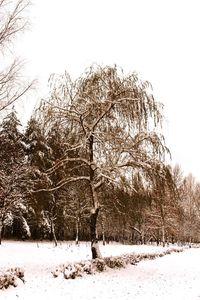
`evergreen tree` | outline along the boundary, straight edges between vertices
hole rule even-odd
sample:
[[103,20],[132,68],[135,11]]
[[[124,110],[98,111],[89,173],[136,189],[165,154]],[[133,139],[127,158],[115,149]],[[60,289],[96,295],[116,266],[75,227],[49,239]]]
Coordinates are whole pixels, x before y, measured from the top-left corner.
[[6,116],[0,126],[0,159],[1,163],[0,172],[1,176],[0,177],[0,235],[0,243],[1,239],[3,230],[8,230],[9,227],[13,229],[14,224],[17,219],[18,221],[18,225],[21,229],[21,236],[25,237],[29,235],[29,229],[25,230],[22,228],[28,228],[26,222],[26,218],[24,218],[27,212],[25,195],[26,193],[26,188],[24,178],[25,174],[27,170],[27,164],[24,151],[22,137],[23,137],[19,129],[20,123],[17,118],[16,113],[13,108],[11,113]]
[[31,117],[31,118],[27,125],[24,136],[23,140],[26,148],[27,161],[30,167],[26,178],[26,183],[29,187],[30,191],[28,199],[29,209],[29,219],[31,231],[33,238],[43,238],[48,237],[49,230],[49,225],[46,214],[44,213],[47,209],[49,200],[49,194],[44,192],[38,193],[32,193],[33,190],[43,187],[47,187],[49,183],[48,182],[47,177],[43,175],[48,166],[48,153],[49,149],[46,143],[45,137],[41,129],[40,123],[38,121],[35,117]]

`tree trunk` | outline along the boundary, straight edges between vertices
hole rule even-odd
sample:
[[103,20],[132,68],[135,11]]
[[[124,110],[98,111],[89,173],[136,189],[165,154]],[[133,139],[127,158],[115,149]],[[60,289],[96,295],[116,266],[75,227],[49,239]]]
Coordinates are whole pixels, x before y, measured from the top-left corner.
[[0,222],[0,246],[2,242],[2,237],[3,227],[3,223],[1,219]]
[[189,248],[191,248],[192,241],[192,237],[190,233],[189,242]]
[[156,240],[157,246],[159,246],[160,240],[160,233],[158,228],[157,231]]
[[51,230],[54,242],[56,248],[58,244],[57,241],[56,235],[55,232],[55,228],[54,223],[51,219]]
[[166,243],[165,238],[165,226],[166,225],[162,224],[162,244],[164,248],[165,246],[165,241]]
[[102,219],[102,236],[103,244],[105,247],[105,233],[104,222]]
[[174,235],[172,233],[171,238],[171,243],[174,244]]
[[98,240],[97,227],[97,221],[99,210],[99,208],[96,208],[91,210],[90,223],[91,242],[92,259],[100,258],[102,257],[99,248]]
[[144,229],[141,229],[141,241],[142,245],[146,244],[145,235]]
[[94,144],[94,137],[93,133],[91,133],[89,139],[89,160],[91,164],[90,169],[90,182],[92,202],[92,206],[90,218],[90,225],[91,243],[92,259],[100,258],[101,257],[101,253],[100,253],[98,241],[97,226],[97,221],[99,210],[99,205],[98,198],[95,187],[94,183],[94,179],[95,175],[94,169],[92,166],[92,164],[94,160],[93,150]]
[[76,237],[75,244],[78,245],[79,243],[79,219],[77,219],[76,222]]
[[166,241],[165,232],[165,214],[164,212],[162,203],[160,203],[161,220],[161,224],[162,240],[162,244],[164,248],[165,246]]

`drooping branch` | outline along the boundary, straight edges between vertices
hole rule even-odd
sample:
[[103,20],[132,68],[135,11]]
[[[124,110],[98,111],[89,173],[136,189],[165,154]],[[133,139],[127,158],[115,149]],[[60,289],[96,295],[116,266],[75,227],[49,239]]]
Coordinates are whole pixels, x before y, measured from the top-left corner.
[[86,165],[90,166],[91,165],[89,161],[86,159],[79,157],[75,158],[71,158],[67,157],[68,158],[65,158],[56,163],[54,166],[47,170],[46,174],[49,175],[53,173],[58,169],[61,167],[65,166],[67,164],[65,163],[72,162],[82,162]]
[[68,179],[64,179],[59,182],[55,187],[51,188],[44,188],[33,191],[32,191],[33,193],[44,192],[51,192],[55,191],[68,184],[73,182],[84,181],[82,180],[87,181],[91,180],[90,179],[89,177],[85,176],[79,176],[77,177],[72,177]]

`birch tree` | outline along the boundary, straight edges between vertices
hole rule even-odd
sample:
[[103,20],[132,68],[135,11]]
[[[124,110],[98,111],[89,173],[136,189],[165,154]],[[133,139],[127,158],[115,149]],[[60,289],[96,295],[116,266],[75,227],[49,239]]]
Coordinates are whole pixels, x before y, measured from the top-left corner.
[[[72,172],[70,176],[63,178],[57,185],[47,189],[52,192],[72,182],[77,182],[84,181],[87,185],[90,192],[90,227],[92,258],[101,257],[98,245],[97,220],[99,212],[101,208],[101,204],[99,200],[98,191],[102,184],[111,182],[116,186],[123,183],[123,178],[129,179],[135,171],[139,171],[145,182],[148,178],[147,174],[153,171],[156,165],[160,165],[164,159],[164,153],[168,152],[164,144],[164,139],[160,132],[160,126],[162,122],[162,105],[155,101],[151,91],[151,87],[150,83],[142,81],[138,78],[137,74],[133,73],[126,75],[117,66],[111,67],[93,66],[74,82],[66,72],[63,76],[52,76],[50,81],[51,89],[49,98],[43,105],[45,123],[47,129],[56,120],[63,124],[69,131],[69,135],[65,142],[68,148],[63,158],[47,171],[48,176],[64,165],[68,165],[73,161],[73,168],[79,168],[78,174]],[[70,153],[76,150],[77,157],[71,157]],[[163,171],[164,167],[159,169]]]
[[0,112],[7,108],[20,98],[30,89],[34,82],[27,83],[21,80],[21,72],[23,64],[18,58],[13,58],[9,60],[5,54],[10,54],[11,52],[9,50],[12,45],[13,41],[17,38],[18,34],[22,33],[27,27],[28,22],[25,16],[26,10],[30,3],[30,0],[19,0],[15,1],[5,0],[0,0],[0,56],[1,60],[0,77]]

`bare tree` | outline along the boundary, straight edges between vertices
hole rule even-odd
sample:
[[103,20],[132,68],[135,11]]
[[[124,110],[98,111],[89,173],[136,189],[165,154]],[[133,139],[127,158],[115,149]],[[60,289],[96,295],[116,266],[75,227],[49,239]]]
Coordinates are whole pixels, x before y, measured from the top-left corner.
[[184,218],[183,229],[185,237],[185,240],[188,240],[190,247],[192,242],[196,241],[199,237],[199,227],[200,221],[198,212],[199,208],[199,203],[198,203],[200,195],[199,192],[199,185],[196,181],[192,174],[190,174],[184,179],[183,186],[184,192],[181,205],[182,203],[184,214]]
[[[25,15],[26,8],[30,5],[30,0],[19,0],[15,1],[5,0],[0,0],[0,52],[1,60],[5,61],[4,57],[5,51],[8,52],[9,51],[9,47],[18,34],[23,32],[27,26],[27,19]],[[21,61],[15,58],[8,66],[6,62],[0,66],[4,66],[3,69],[0,69],[0,112],[8,107],[20,98],[30,89],[34,82],[26,83],[21,80],[21,70],[23,65]]]
[[[119,70],[116,66],[110,67],[92,66],[84,75],[73,82],[67,73],[62,76],[53,76],[51,80],[51,93],[48,101],[44,104],[45,123],[48,129],[57,118],[70,131],[66,142],[68,149],[65,156],[60,161],[56,162],[52,168],[48,170],[47,175],[50,175],[65,164],[66,166],[73,162],[73,168],[83,168],[84,171],[77,174],[71,173],[72,175],[61,180],[56,186],[52,186],[48,191],[54,191],[59,188],[72,182],[78,182],[82,181],[87,182],[90,193],[90,226],[92,255],[93,259],[101,255],[98,248],[97,220],[101,206],[98,195],[98,191],[102,184],[106,182],[111,182],[116,185],[123,184],[123,178],[130,178],[134,172],[139,170],[144,181],[151,177],[145,176],[150,172],[152,172],[156,165],[160,164],[164,154],[167,150],[164,144],[164,139],[156,130],[162,122],[161,104],[157,103],[151,93],[151,85],[147,82],[140,81],[135,73],[128,75],[124,75],[122,70]],[[68,154],[76,150],[76,157],[72,157]]]

